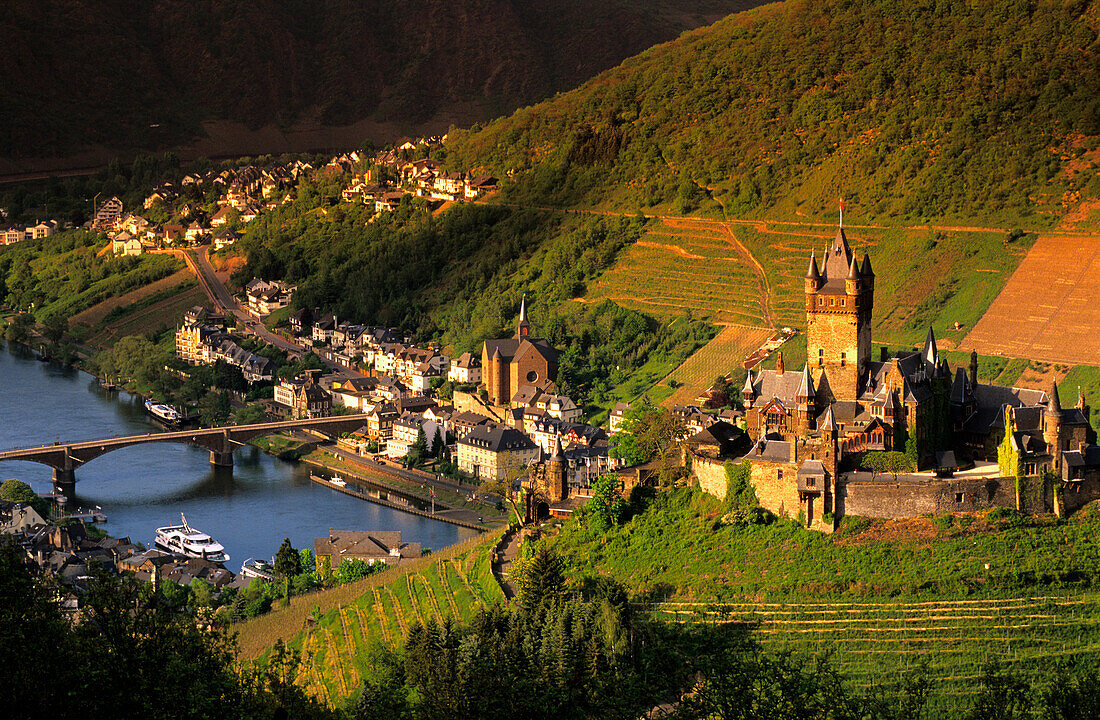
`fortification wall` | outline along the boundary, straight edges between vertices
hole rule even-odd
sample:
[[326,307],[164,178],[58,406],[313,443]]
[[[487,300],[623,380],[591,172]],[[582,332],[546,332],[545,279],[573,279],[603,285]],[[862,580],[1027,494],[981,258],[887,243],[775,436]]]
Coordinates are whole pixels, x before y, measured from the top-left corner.
[[797,484],[797,471],[792,463],[778,463],[754,461],[752,464],[751,479],[760,505],[779,516],[797,516],[800,506]]
[[838,514],[882,518],[894,518],[915,517],[924,514],[938,515],[953,512],[969,512],[992,507],[1016,508],[1015,483],[1013,478],[1002,477],[979,479],[955,479],[904,481],[841,481],[837,486],[835,503]]
[[692,476],[699,483],[701,490],[724,500],[727,493],[727,478],[725,470],[725,461],[718,460],[692,455]]

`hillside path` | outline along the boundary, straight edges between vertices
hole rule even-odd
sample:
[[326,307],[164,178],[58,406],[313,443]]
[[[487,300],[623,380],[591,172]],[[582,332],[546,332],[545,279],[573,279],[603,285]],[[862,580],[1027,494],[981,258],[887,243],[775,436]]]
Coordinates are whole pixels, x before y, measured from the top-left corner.
[[495,560],[492,565],[492,570],[506,597],[510,601],[515,597],[516,592],[510,578],[512,568],[515,560],[518,556],[519,549],[521,542],[519,527],[511,527],[504,537],[505,542],[503,551],[499,554],[499,561]]

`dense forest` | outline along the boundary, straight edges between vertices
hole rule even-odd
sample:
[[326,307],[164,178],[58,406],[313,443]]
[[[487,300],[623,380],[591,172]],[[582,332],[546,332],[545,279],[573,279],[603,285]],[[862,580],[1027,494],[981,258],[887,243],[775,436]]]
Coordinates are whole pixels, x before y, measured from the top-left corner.
[[284,0],[202,2],[110,0],[87,4],[68,0],[8,0],[0,25],[0,105],[20,111],[0,114],[0,158],[53,158],[63,163],[63,157],[99,146],[118,152],[160,149],[185,142],[202,133],[200,122],[220,119],[287,130],[300,122],[336,127],[367,120],[404,133],[439,133],[454,125],[486,120],[577,85],[634,53],[758,2],[751,0],[575,0],[571,2],[482,0],[449,5],[417,0],[396,3]]
[[955,0],[880,2],[872,0],[792,0],[735,15],[630,59],[577,89],[479,128],[453,133],[448,158],[459,167],[516,173],[511,197],[564,205],[605,203],[628,208],[678,205],[708,191],[732,216],[818,216],[843,194],[854,216],[882,218],[989,218],[1045,226],[1082,196],[1100,197],[1097,148],[1100,141],[1100,6],[1087,0],[993,0],[978,3]]

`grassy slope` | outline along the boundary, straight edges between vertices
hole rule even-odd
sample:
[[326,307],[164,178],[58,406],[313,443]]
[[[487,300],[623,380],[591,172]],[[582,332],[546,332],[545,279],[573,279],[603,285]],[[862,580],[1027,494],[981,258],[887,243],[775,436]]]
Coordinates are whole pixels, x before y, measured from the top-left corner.
[[783,520],[767,527],[715,527],[724,509],[715,498],[684,488],[658,498],[645,512],[605,533],[590,534],[578,523],[569,524],[549,542],[563,555],[570,570],[578,575],[609,574],[650,600],[650,608],[668,620],[696,622],[733,621],[755,624],[759,638],[769,645],[809,653],[833,652],[836,663],[856,685],[895,684],[901,671],[928,660],[935,707],[947,708],[972,689],[981,663],[995,657],[1026,672],[1036,672],[1053,657],[1100,658],[1100,596],[1097,592],[1100,516],[1086,511],[1068,521],[975,518],[874,522],[861,530],[829,536],[807,531]]
[[[289,607],[238,625],[242,659],[259,658],[277,638],[302,651],[308,661],[302,665],[298,681],[316,696],[336,705],[343,703],[358,689],[372,647],[379,643],[392,647],[402,644],[406,629],[414,622],[426,622],[429,618],[469,620],[478,609],[503,601],[504,596],[491,572],[489,551],[500,534],[474,538],[441,551],[350,585],[295,598]],[[319,613],[321,619],[315,624],[307,619]]]

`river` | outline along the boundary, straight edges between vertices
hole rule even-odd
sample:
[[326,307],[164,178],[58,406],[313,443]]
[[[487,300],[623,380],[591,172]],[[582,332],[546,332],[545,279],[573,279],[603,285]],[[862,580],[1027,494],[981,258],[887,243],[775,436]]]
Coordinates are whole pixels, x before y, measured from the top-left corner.
[[[156,527],[178,522],[181,511],[192,526],[209,533],[226,547],[231,559],[227,566],[236,573],[244,559],[272,557],[285,536],[298,548],[313,548],[314,538],[326,535],[329,528],[363,530],[401,530],[402,538],[437,550],[477,533],[473,530],[401,512],[348,496],[310,482],[308,465],[282,461],[248,445],[236,450],[233,470],[211,467],[207,450],[176,443],[153,443],[120,449],[106,454],[77,469],[76,495],[68,504],[91,508],[100,507],[109,520],[103,527],[114,537],[126,537],[151,547]],[[162,429],[145,414],[142,398],[123,392],[104,392],[94,376],[52,363],[38,362],[25,347],[0,343],[0,449],[137,434]],[[0,479],[18,477],[40,493],[52,491],[52,470],[43,464],[3,460],[0,464]]]

